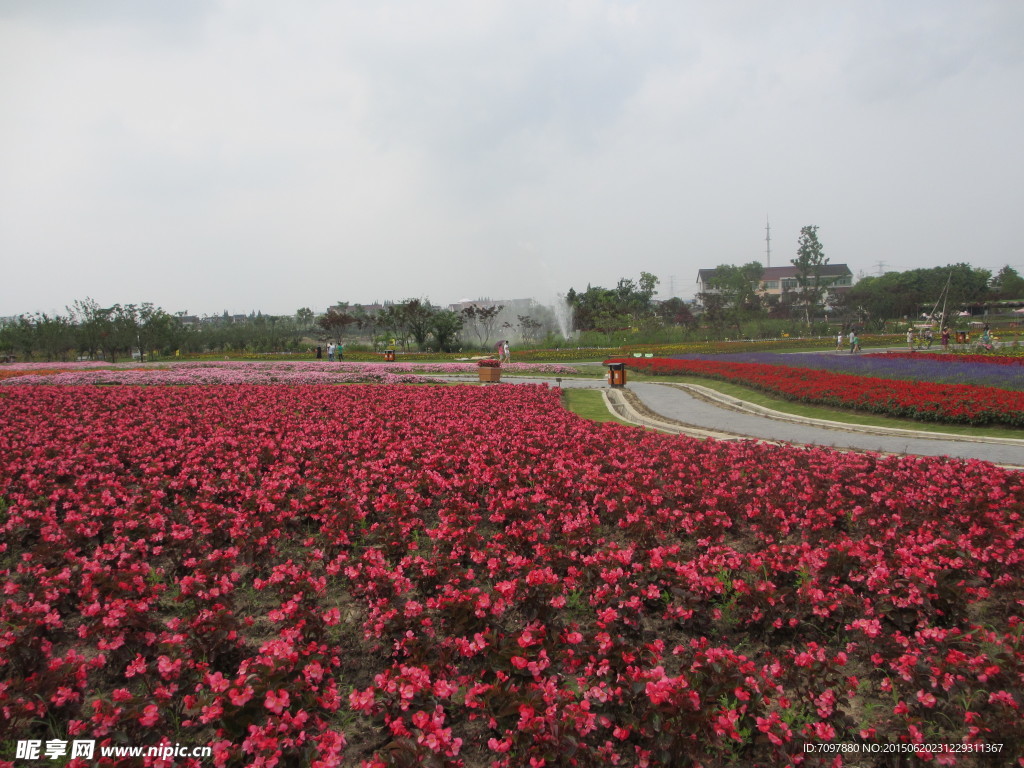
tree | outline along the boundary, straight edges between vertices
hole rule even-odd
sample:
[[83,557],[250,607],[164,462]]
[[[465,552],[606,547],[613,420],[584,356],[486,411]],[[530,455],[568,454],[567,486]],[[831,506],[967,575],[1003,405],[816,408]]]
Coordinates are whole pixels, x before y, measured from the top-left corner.
[[460,314],[450,310],[442,310],[435,313],[432,318],[431,329],[438,351],[445,352],[455,351],[458,346],[458,334],[463,325],[463,318]]
[[664,323],[675,326],[692,327],[695,323],[695,319],[688,304],[682,299],[677,297],[672,297],[661,303],[658,308],[658,314]]
[[599,330],[607,332],[639,325],[655,315],[652,300],[660,279],[650,273],[642,271],[639,282],[624,278],[620,279],[615,289],[587,286],[586,292],[580,293],[571,288],[566,295],[566,301],[573,313],[575,327],[579,330]]
[[83,300],[76,300],[72,306],[67,308],[70,316],[76,327],[76,344],[79,354],[85,354],[94,359],[101,349],[101,335],[105,330],[107,318],[95,300],[87,297]]
[[931,313],[948,283],[949,289],[945,301],[948,312],[969,303],[982,302],[990,298],[991,272],[961,263],[948,266],[887,273],[881,276],[867,277],[861,280],[846,293],[842,302],[843,308],[849,315],[870,320],[880,328],[885,319],[917,318],[923,313]]
[[437,311],[429,302],[418,299],[410,299],[403,304],[400,311],[404,319],[405,326],[421,350],[426,349],[427,341],[432,331],[433,319]]
[[109,320],[109,329],[107,333],[101,336],[101,347],[112,363],[116,361],[117,354],[124,354],[130,357],[139,344],[139,328],[136,305],[124,305],[116,304],[108,309],[101,311],[106,313]]
[[31,360],[38,343],[34,327],[31,319],[23,314],[17,317],[16,322],[5,325],[5,347],[25,361]]
[[403,348],[407,348],[407,342],[408,330],[406,318],[404,311],[404,305],[396,304],[388,304],[378,313],[377,318],[378,322],[383,329],[389,333],[396,343],[403,346]]
[[657,287],[660,283],[660,279],[651,273],[642,271],[637,292],[636,290],[634,300],[639,311],[646,312],[650,310],[653,297],[657,291]]
[[990,287],[993,293],[992,299],[1019,299],[1024,298],[1024,280],[1014,268],[1006,264],[990,282]]
[[31,319],[32,332],[35,337],[35,344],[43,353],[47,360],[66,360],[70,351],[75,348],[74,328],[69,318],[58,315],[51,317],[44,313],[35,315]]
[[533,343],[536,339],[537,331],[541,328],[543,324],[528,315],[517,315],[519,329],[521,338],[526,342]]
[[347,304],[341,304],[337,308],[333,307],[326,313],[317,319],[317,325],[337,340],[339,340],[349,326],[357,322],[357,318],[347,311]]
[[494,305],[487,307],[483,307],[476,305],[471,305],[462,309],[460,313],[472,330],[483,348],[487,348],[494,331],[499,316],[505,305]]
[[742,323],[759,313],[762,307],[761,301],[757,291],[763,268],[760,262],[754,261],[738,267],[734,265],[719,265],[707,283],[710,289],[698,295],[702,305],[707,322],[714,327],[721,329],[726,323],[735,328],[737,334],[741,333]]
[[797,270],[798,296],[804,307],[805,321],[809,327],[811,310],[821,303],[825,289],[821,281],[821,268],[829,263],[817,235],[818,226],[806,226],[802,228],[798,243],[797,258],[790,260]]

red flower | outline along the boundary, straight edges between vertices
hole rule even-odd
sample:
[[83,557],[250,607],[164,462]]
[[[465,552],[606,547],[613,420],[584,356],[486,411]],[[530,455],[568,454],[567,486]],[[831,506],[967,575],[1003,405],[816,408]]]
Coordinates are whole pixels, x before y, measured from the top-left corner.
[[268,691],[266,695],[264,705],[267,709],[276,714],[280,714],[289,706],[289,694],[287,690],[281,689],[275,691]]

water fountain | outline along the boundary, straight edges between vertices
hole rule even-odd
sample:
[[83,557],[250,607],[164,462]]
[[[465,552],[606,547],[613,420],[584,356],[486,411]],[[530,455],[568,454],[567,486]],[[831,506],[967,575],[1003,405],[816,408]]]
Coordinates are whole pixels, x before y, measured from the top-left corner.
[[563,338],[567,340],[572,339],[574,335],[572,310],[566,298],[563,294],[557,294],[554,299],[548,302],[547,305],[552,311],[558,324],[559,331]]

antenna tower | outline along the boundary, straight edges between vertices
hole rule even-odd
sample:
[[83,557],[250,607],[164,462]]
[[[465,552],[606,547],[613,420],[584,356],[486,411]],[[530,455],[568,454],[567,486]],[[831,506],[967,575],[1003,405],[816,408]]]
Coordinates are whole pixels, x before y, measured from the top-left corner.
[[767,262],[766,267],[769,268],[771,267],[771,260],[770,237],[770,223],[766,216],[766,258]]

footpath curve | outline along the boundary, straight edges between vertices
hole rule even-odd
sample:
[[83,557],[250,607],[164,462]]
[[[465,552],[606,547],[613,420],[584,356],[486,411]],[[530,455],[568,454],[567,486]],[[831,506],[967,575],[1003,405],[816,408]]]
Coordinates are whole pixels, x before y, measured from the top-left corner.
[[[753,439],[771,442],[801,445],[816,445],[838,449],[903,455],[938,456],[986,461],[1006,467],[1024,470],[1024,440],[967,436],[902,429],[857,425],[792,415],[752,404],[697,385],[648,382],[631,382],[621,389],[610,389],[604,379],[563,378],[558,382],[552,378],[507,376],[502,379],[504,383],[545,383],[566,388],[601,389],[610,411],[622,420],[669,433],[725,440]],[[454,380],[468,380],[461,377],[449,377]]]
[[623,419],[671,432],[723,439],[757,439],[775,442],[832,447],[838,449],[984,460],[1004,466],[1024,469],[1024,440],[967,436],[892,428],[857,425],[797,416],[754,405],[696,385],[666,384],[642,382],[628,384],[624,390],[608,390],[613,411]]

